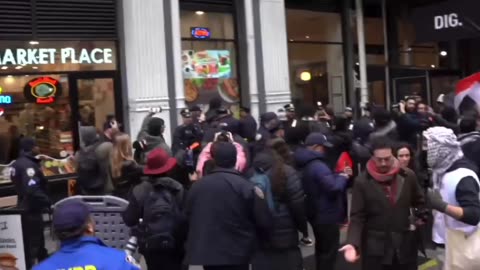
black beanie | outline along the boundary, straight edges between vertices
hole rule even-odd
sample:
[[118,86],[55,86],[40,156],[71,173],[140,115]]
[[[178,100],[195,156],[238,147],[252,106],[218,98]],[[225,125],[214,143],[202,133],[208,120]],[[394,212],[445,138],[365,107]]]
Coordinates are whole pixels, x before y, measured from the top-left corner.
[[235,147],[232,143],[226,142],[217,142],[212,145],[211,153],[217,167],[230,169],[235,167],[237,159],[236,156],[237,156],[237,152]]
[[32,152],[33,148],[34,148],[37,146],[36,142],[33,138],[27,137],[25,137],[21,139],[20,144],[20,148],[25,152]]
[[159,136],[162,134],[162,130],[165,124],[163,119],[155,117],[154,117],[150,119],[147,128],[148,134],[152,136]]

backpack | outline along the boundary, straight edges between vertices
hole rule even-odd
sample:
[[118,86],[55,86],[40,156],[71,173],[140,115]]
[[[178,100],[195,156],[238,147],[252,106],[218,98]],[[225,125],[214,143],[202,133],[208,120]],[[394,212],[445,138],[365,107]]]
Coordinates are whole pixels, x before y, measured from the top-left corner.
[[78,176],[77,181],[81,188],[87,191],[93,190],[97,190],[103,189],[106,181],[106,177],[105,172],[102,172],[98,158],[96,153],[97,147],[101,144],[99,143],[92,145],[84,148],[79,151],[77,161],[77,174]]
[[172,250],[178,247],[181,241],[178,241],[179,233],[182,225],[185,219],[181,210],[179,198],[172,189],[159,185],[154,185],[145,199],[143,213],[143,220],[142,224],[143,228],[143,239],[145,250],[156,250],[165,251]]
[[269,177],[264,173],[259,172],[255,172],[255,173],[249,180],[264,193],[267,204],[271,212],[275,212],[275,203],[271,186],[271,183]]

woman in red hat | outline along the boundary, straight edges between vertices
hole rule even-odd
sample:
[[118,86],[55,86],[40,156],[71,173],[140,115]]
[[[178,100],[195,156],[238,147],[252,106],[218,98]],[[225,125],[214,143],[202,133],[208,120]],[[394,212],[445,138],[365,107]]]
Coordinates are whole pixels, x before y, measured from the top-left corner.
[[149,269],[158,269],[181,270],[184,253],[183,248],[186,236],[185,223],[185,219],[182,211],[184,199],[184,190],[182,185],[177,181],[168,176],[177,165],[177,160],[169,155],[166,151],[161,148],[157,148],[149,153],[143,173],[149,179],[134,187],[129,196],[129,205],[123,214],[123,218],[127,226],[134,227],[138,233],[140,253],[144,256]]

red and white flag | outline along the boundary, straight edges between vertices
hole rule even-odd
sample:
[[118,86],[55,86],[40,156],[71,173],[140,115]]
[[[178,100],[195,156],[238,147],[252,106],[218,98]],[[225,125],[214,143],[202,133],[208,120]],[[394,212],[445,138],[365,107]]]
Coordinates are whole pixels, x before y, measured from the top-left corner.
[[455,108],[460,115],[466,112],[473,110],[478,110],[480,107],[480,73],[476,73],[472,75],[461,80],[457,84],[456,91],[454,100],[454,104]]

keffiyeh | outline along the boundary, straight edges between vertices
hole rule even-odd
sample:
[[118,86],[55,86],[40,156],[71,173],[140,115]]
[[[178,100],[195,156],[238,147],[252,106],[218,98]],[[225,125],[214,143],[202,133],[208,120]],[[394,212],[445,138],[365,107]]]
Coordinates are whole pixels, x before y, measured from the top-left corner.
[[444,127],[432,127],[425,131],[423,135],[427,141],[427,162],[429,166],[433,171],[433,178],[434,184],[438,186],[441,178],[454,163],[463,157],[463,154],[460,143],[458,141],[456,136],[452,130]]

